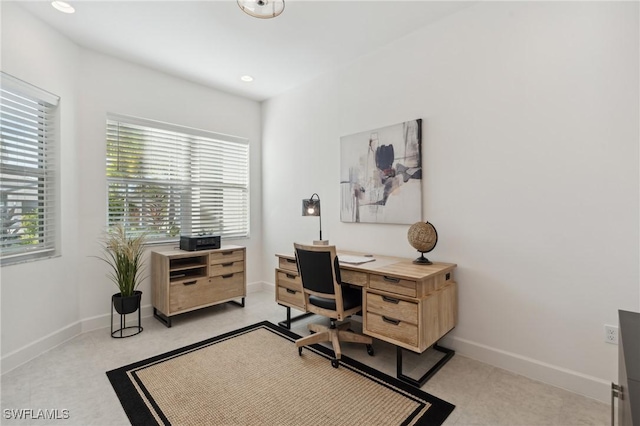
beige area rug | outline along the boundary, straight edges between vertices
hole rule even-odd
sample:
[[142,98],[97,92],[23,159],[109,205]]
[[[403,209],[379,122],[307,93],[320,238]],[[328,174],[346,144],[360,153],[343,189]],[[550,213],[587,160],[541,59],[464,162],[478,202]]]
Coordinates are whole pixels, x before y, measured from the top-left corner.
[[344,356],[338,369],[332,367],[329,360],[333,355],[332,351],[319,345],[304,349],[300,357],[293,341],[300,336],[271,323],[263,322],[149,359],[107,372],[109,378],[132,424],[202,425],[441,425],[455,406]]

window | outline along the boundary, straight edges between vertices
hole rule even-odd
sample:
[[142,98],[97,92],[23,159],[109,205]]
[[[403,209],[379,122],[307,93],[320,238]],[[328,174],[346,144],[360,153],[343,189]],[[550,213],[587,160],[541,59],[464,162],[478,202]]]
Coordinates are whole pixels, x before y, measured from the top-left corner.
[[0,258],[3,265],[30,259],[54,255],[57,248],[58,205],[56,196],[57,178],[56,168],[57,134],[57,113],[58,97],[2,72],[0,78]]
[[176,241],[180,235],[215,234],[224,238],[247,237],[249,232],[249,145],[246,139],[152,121],[112,115],[107,118],[107,149],[108,225],[123,224],[129,233],[146,232],[150,241]]

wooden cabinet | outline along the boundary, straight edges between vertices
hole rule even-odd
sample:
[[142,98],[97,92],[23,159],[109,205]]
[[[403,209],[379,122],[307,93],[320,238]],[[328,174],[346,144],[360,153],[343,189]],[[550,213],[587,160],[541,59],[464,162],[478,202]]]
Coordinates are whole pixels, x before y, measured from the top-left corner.
[[[154,316],[167,326],[171,327],[171,317],[186,312],[225,302],[233,302],[243,306],[246,295],[245,258],[245,247],[237,246],[224,246],[220,249],[188,252],[180,250],[151,251],[151,270],[152,302],[154,310]],[[234,299],[243,300],[239,303]]]
[[629,426],[640,425],[640,313],[628,311],[619,310],[619,382],[618,386],[612,389],[612,426],[614,426],[614,411],[613,396],[619,397],[618,408],[618,426]]

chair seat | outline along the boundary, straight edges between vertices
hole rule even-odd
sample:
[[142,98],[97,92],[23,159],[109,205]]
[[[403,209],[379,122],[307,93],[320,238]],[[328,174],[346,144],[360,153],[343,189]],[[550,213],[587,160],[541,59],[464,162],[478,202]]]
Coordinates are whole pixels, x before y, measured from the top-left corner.
[[[361,305],[362,297],[361,289],[342,285],[343,310],[349,310]],[[332,310],[336,310],[336,303],[334,299],[329,299],[311,295],[309,297],[309,303],[315,306],[326,309]]]

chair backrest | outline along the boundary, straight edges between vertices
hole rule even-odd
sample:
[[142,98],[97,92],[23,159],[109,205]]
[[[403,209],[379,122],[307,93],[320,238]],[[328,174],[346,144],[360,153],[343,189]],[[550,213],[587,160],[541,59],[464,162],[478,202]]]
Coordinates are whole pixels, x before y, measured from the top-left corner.
[[338,260],[335,246],[313,245],[306,245],[294,243],[295,252],[299,275],[300,275],[305,295],[305,300],[310,295],[336,300],[337,311],[342,311],[342,293],[340,285],[340,273]]
[[313,246],[298,244],[294,244],[297,263],[300,275],[302,279],[303,287],[315,292],[326,294],[335,294],[336,290],[335,285],[338,280],[335,274],[336,269],[335,264],[337,261],[335,246]]

